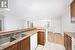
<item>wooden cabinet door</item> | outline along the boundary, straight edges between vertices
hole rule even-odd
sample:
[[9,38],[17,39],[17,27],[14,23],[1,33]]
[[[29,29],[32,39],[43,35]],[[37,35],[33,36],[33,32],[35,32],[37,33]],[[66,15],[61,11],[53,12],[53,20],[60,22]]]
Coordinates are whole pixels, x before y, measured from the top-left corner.
[[72,41],[70,36],[68,36],[68,40],[67,45],[68,50],[72,50]]
[[64,45],[66,49],[67,50],[72,50],[72,42],[71,37],[66,34],[64,34]]
[[21,42],[18,42],[17,45],[17,50],[21,50]]
[[30,37],[29,37],[25,39],[9,47],[4,49],[5,50],[30,50]]
[[11,45],[10,50],[17,50],[17,45],[16,44],[12,46]]
[[43,45],[45,44],[45,34],[44,36],[45,32],[39,31],[38,34],[38,44]]
[[64,45],[66,49],[67,50],[67,47],[68,37],[65,33],[64,36]]
[[30,50],[30,37],[27,38],[21,41],[21,50]]
[[15,44],[11,46],[3,50],[17,50],[17,44]]

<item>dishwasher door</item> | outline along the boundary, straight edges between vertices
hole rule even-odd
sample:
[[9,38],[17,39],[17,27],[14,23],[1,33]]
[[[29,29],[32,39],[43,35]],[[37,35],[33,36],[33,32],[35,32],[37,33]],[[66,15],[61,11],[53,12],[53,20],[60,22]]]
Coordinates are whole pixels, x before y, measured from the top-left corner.
[[75,50],[75,38],[72,37],[72,50]]

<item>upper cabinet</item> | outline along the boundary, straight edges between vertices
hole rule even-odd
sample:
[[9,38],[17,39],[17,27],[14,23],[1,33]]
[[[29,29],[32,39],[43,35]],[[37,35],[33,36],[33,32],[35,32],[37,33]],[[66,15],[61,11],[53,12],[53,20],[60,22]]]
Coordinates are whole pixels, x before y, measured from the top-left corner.
[[75,0],[71,3],[71,22],[75,22]]

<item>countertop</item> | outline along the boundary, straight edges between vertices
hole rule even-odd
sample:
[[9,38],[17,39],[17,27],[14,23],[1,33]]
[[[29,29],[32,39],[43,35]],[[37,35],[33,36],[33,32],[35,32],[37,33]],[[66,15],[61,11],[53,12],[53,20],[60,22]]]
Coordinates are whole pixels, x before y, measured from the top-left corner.
[[75,32],[66,32],[64,33],[73,38],[75,38]]
[[[8,42],[0,46],[0,50],[2,50],[18,42],[30,36],[31,36],[39,31],[44,31],[45,33],[45,29],[41,29],[37,28],[38,29],[25,29],[28,30],[24,32],[26,36],[23,37],[12,42]],[[4,34],[3,33],[3,35],[4,35]]]
[[8,35],[15,32],[15,33],[24,32],[30,31],[35,29],[37,28],[28,28],[24,29],[14,30],[3,31],[0,31],[0,36]]

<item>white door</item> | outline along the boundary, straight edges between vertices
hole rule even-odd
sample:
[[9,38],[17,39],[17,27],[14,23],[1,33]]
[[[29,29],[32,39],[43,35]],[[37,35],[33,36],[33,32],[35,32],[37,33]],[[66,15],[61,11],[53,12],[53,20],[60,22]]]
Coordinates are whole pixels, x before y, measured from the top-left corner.
[[37,33],[33,35],[30,37],[30,44],[31,50],[35,50],[37,46]]

